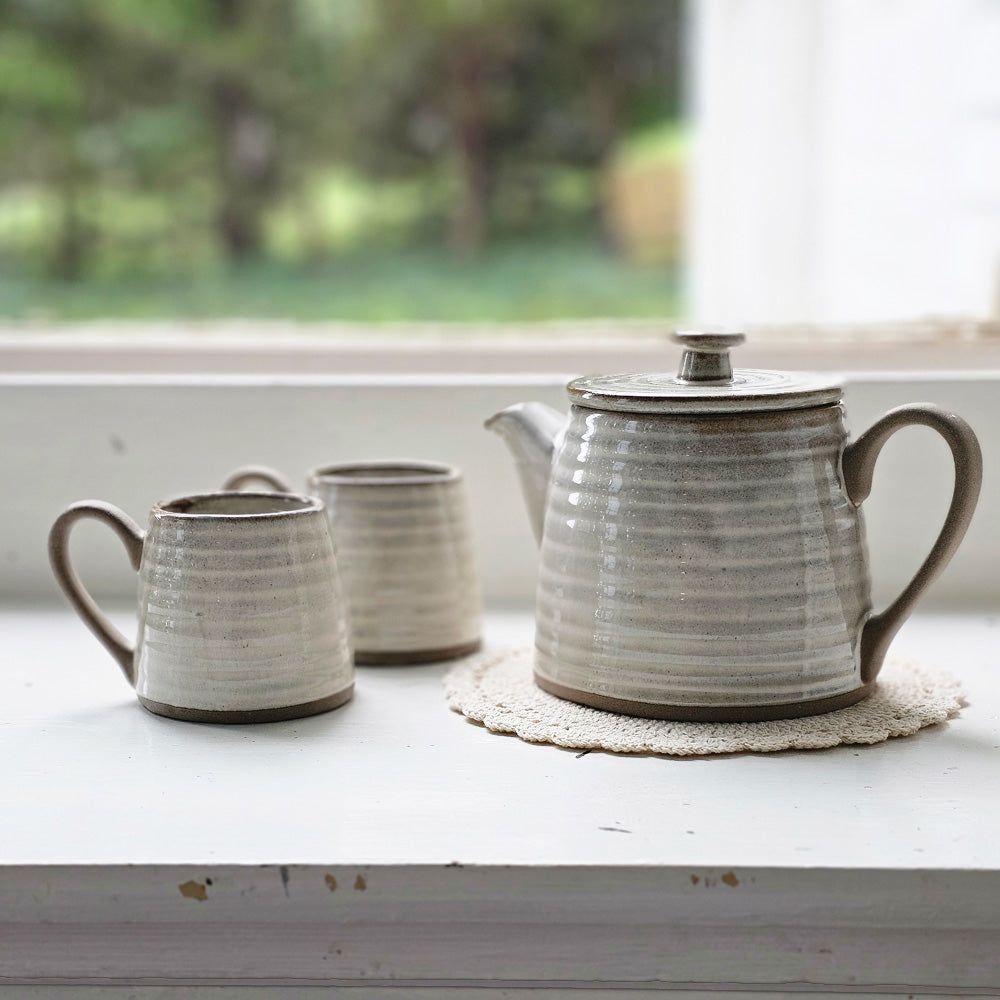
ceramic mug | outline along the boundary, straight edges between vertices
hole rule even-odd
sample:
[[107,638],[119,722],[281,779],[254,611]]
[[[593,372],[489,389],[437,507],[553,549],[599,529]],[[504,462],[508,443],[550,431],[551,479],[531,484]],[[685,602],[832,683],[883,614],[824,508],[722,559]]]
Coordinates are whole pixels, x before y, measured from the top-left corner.
[[[120,509],[98,500],[74,503],[57,518],[49,534],[49,554],[55,577],[81,618],[118,662],[143,706],[154,713],[184,720],[235,723],[275,721],[325,712],[349,701],[353,691],[353,664],[349,648],[340,582],[322,502],[305,496],[224,492],[189,496],[152,506],[146,533]],[[123,541],[138,577],[138,639],[133,646],[115,629],[84,587],[70,562],[68,546],[72,525],[87,517],[107,524]]]
[[[307,491],[325,503],[349,610],[349,627],[357,664],[384,664],[429,662],[462,656],[480,649],[481,601],[471,521],[461,472],[449,465],[405,460],[332,465],[313,470],[308,476]],[[264,466],[248,466],[234,472],[226,481],[226,489],[237,489],[253,481],[264,482],[277,491],[291,491],[291,485],[281,473]]]

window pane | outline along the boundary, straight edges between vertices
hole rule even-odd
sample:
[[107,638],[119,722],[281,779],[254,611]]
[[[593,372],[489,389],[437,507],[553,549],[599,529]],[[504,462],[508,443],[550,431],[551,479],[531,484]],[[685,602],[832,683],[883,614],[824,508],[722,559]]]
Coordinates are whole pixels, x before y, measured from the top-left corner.
[[279,317],[310,321],[515,321],[588,316],[676,317],[684,309],[679,281],[688,132],[681,114],[683,10],[679,0],[300,0],[224,0],[209,4],[180,0],[17,0],[7,5],[0,51],[1,130],[9,153],[0,164],[0,315],[23,320]]

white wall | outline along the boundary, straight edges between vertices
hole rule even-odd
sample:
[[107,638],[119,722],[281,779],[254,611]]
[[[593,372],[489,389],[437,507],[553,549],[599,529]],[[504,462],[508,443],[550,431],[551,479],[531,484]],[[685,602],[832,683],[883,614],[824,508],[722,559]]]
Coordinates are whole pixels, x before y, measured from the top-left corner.
[[[0,502],[0,602],[61,601],[46,557],[46,535],[58,512],[73,501],[91,498],[110,500],[144,524],[153,501],[216,488],[234,467],[248,463],[273,464],[303,483],[305,470],[323,463],[382,458],[420,458],[454,463],[465,471],[477,535],[484,593],[489,603],[531,603],[534,593],[536,551],[513,466],[500,439],[484,430],[482,421],[504,405],[535,398],[565,409],[564,377],[511,375],[490,377],[222,377],[0,376],[0,436],[4,489]],[[969,535],[950,567],[930,591],[923,607],[1000,607],[1000,489],[995,458],[1000,452],[1000,375],[930,376],[859,375],[848,382],[845,399],[850,426],[856,435],[892,406],[911,401],[931,401],[964,415],[981,437],[987,463],[982,499]],[[898,593],[929,549],[951,495],[951,461],[943,441],[925,427],[903,430],[887,446],[877,465],[873,494],[865,504],[876,600],[881,605]],[[135,598],[135,579],[119,541],[104,526],[87,521],[74,530],[73,549],[82,576],[97,593],[119,600]]]
[[990,315],[1000,310],[1000,3],[985,0],[699,0],[692,4],[693,110],[697,140],[693,177],[690,276],[692,315],[729,322],[878,320],[936,314]]

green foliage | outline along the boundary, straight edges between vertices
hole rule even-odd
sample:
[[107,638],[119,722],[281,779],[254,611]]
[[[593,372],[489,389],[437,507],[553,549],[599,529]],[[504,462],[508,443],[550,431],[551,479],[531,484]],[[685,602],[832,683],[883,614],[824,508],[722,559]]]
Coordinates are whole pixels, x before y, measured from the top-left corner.
[[494,242],[582,224],[595,244],[603,230],[600,170],[637,126],[654,127],[677,112],[679,0],[134,0],[0,0],[0,267],[23,275],[13,283],[24,290],[47,274],[65,279],[187,281],[192,274],[221,275],[232,263],[330,261],[349,274],[347,254],[430,243],[506,266],[488,251]]
[[81,111],[83,102],[82,83],[78,68],[67,61],[64,56],[45,47],[40,38],[31,34],[7,31],[0,33],[0,98],[5,108],[18,107],[23,113],[52,115],[77,114]]

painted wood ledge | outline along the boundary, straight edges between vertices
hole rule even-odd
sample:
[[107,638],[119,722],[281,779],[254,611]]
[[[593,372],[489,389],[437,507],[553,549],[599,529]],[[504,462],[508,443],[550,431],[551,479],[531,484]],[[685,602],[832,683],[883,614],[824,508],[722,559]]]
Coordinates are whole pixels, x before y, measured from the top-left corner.
[[[440,685],[447,665],[359,669],[357,699],[327,716],[262,726],[229,727],[180,723],[144,713],[108,656],[67,610],[0,609],[5,661],[0,678],[0,794],[5,816],[0,842],[0,986],[5,996],[88,995],[169,988],[197,998],[222,985],[249,996],[298,996],[290,990],[329,987],[391,997],[470,996],[504,987],[514,996],[644,993],[670,989],[708,997],[713,991],[1000,995],[1000,813],[992,793],[1000,759],[1000,619],[988,614],[917,616],[900,633],[897,652],[948,668],[964,679],[969,702],[955,721],[874,747],[683,760],[567,751],[493,735],[446,709]],[[531,616],[522,611],[487,616],[486,647],[530,641]]]

